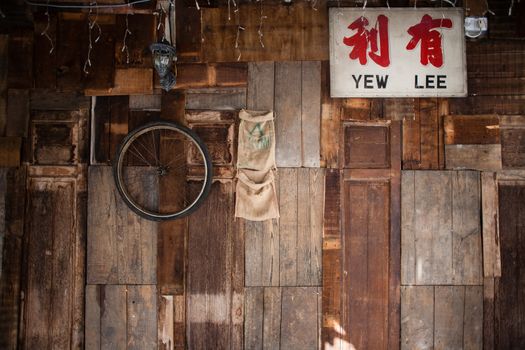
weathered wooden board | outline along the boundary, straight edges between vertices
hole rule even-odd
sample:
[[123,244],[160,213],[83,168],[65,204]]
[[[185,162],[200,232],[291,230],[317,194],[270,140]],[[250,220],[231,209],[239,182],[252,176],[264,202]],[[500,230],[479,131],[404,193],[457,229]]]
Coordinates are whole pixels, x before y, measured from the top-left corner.
[[301,151],[302,151],[301,121],[302,93],[300,88],[302,80],[302,67],[301,62],[282,62],[275,65],[275,97],[274,97],[276,144],[276,162],[278,167],[300,167],[302,163]]
[[247,108],[251,110],[273,110],[274,106],[275,68],[274,62],[253,62],[248,64],[248,80],[247,103]]
[[19,137],[0,137],[0,167],[18,167],[20,164],[21,149],[22,139]]
[[403,169],[444,169],[443,129],[441,121],[441,116],[447,114],[448,100],[444,99],[417,99],[415,102],[415,115],[414,119],[408,118],[403,119]]
[[411,171],[404,171],[402,178],[402,254],[401,275],[402,285],[477,285],[482,283],[480,208],[480,182],[478,173],[471,171],[456,172],[442,171],[427,172]]
[[248,221],[243,219],[240,225],[244,225],[245,237],[245,286],[279,286],[279,271],[280,259],[279,249],[280,245],[279,236],[279,225],[277,220],[269,220],[262,222]]
[[483,269],[484,277],[501,277],[501,272],[500,239],[499,235],[498,214],[498,185],[496,173],[484,172],[481,175],[481,192],[482,206],[483,246]]
[[449,115],[444,117],[445,145],[461,144],[499,144],[500,142],[499,119],[497,115]]
[[483,322],[483,286],[403,286],[401,294],[401,313],[402,327],[401,349],[481,349],[483,340],[482,326]]
[[120,39],[120,34],[124,35],[126,29],[129,30],[126,40],[117,40],[114,45],[115,68],[147,68],[152,67],[152,56],[149,49],[149,45],[155,41],[155,16],[152,14],[135,14],[133,15],[119,15],[116,19],[115,31]]
[[329,63],[325,61],[322,62],[321,83],[321,91],[322,95],[321,108],[321,129],[320,133],[321,141],[320,149],[321,157],[321,165],[330,168],[337,168],[339,159],[339,147],[340,119],[341,109],[337,108],[339,99],[333,99],[330,97],[329,82]]
[[177,64],[177,80],[175,89],[202,88],[236,86],[247,86],[248,64],[240,62],[242,63],[237,63],[185,64]]
[[86,88],[84,92],[86,96],[106,96],[129,95],[146,95],[153,94],[153,76],[154,70],[151,68],[116,68],[114,71],[114,78],[112,86],[108,88]]
[[494,300],[495,322],[494,327],[495,349],[502,349],[521,348],[525,346],[525,330],[523,326],[525,311],[524,278],[523,269],[525,265],[524,241],[525,193],[525,187],[524,182],[514,184],[499,183],[499,227],[501,243],[501,279],[496,279]]
[[462,115],[475,114],[477,115],[482,114],[496,114],[521,115],[525,114],[525,95],[510,95],[508,96],[471,96],[460,99],[449,99],[450,110],[450,114],[458,114]]
[[303,167],[320,167],[320,135],[321,103],[321,64],[318,60],[311,62],[302,62],[302,69],[301,124],[302,164]]
[[22,264],[24,224],[26,189],[26,167],[6,169],[0,169],[0,348],[10,350],[16,350],[19,337],[20,303],[20,294],[22,279]]
[[29,106],[29,90],[19,89],[8,89],[7,112],[7,118],[5,132],[5,136],[9,136],[28,137],[28,131],[30,115]]
[[128,96],[102,96],[96,98],[94,105],[94,111],[92,119],[94,134],[92,138],[92,164],[107,164],[114,156],[119,144],[129,131],[129,105],[130,101]]
[[487,145],[445,145],[446,169],[468,169],[490,171],[499,171],[502,167],[502,156],[501,145],[497,144],[491,144]]
[[[110,166],[90,166],[89,171],[88,236],[87,261],[87,281],[91,284],[149,284],[156,283],[157,237],[157,223],[140,218],[129,209],[121,199],[114,185],[112,170]],[[153,197],[157,192],[155,183],[144,183],[144,194],[150,196],[149,200],[157,200]]]
[[503,168],[525,168],[525,116],[501,116],[501,148],[502,164]]
[[86,285],[86,349],[157,349],[157,302],[156,287],[152,285]]
[[9,66],[7,79],[8,88],[23,89],[28,89],[32,87],[33,83],[33,31],[28,29],[20,28],[14,30],[10,33],[7,54],[8,64]]
[[84,266],[84,252],[85,247],[82,214],[86,208],[83,203],[84,180],[71,178],[30,178],[28,182],[28,216],[32,218],[26,227],[27,257],[27,285],[24,292],[26,299],[24,321],[24,345],[28,348],[39,348],[43,346],[51,348],[75,348],[82,347],[83,339]]
[[201,30],[201,11],[195,7],[190,7],[183,2],[175,2],[176,24],[176,44],[178,60],[180,62],[200,62],[202,57],[201,50],[202,41]]
[[230,348],[234,338],[232,334],[232,290],[233,250],[232,243],[234,239],[235,229],[233,222],[233,184],[229,182],[222,183],[218,182],[213,185],[209,196],[200,208],[193,214],[189,218],[188,251],[188,266],[186,284],[187,300],[186,311],[187,343],[189,348]]
[[82,89],[82,80],[84,57],[83,44],[87,38],[86,14],[81,13],[63,12],[58,15],[57,34],[56,50],[57,82],[57,87],[59,91],[74,92]]
[[186,90],[186,109],[215,110],[236,110],[246,108],[246,88],[242,87],[236,87],[232,88],[217,88],[195,89]]
[[[43,13],[36,12],[34,15],[34,34],[33,38],[34,42],[34,57],[38,58],[33,61],[34,88],[41,88],[56,89],[57,79],[57,63],[56,48],[57,20],[57,16],[49,12],[49,18]],[[45,32],[49,37],[41,34]]]
[[72,110],[90,108],[91,98],[82,95],[77,92],[61,92],[45,89],[32,89],[30,92],[30,108],[33,110]]
[[344,146],[342,150],[342,159],[341,163],[344,168],[359,168],[364,169],[383,168],[390,168],[390,151],[389,147],[390,143],[389,136],[390,132],[389,125],[378,125],[358,124],[355,123],[347,125],[343,124],[343,142]]
[[159,295],[158,300],[158,312],[157,316],[158,334],[158,350],[181,350],[185,349],[185,297],[182,295],[178,296],[168,295]]
[[[296,3],[289,7],[276,7],[271,5],[243,3],[238,7],[240,22],[236,22],[234,8],[230,13],[227,6],[222,6],[218,8],[207,8],[202,10],[202,48],[203,60],[209,62],[261,61],[328,60],[328,42],[327,11],[326,7],[317,7],[304,3]],[[238,25],[242,25],[243,29],[238,34]],[[261,28],[261,11],[264,16]],[[257,33],[260,29],[262,36]]]
[[288,287],[282,289],[281,308],[280,348],[293,350],[308,349],[318,349],[320,337],[320,325],[318,316],[320,312],[320,306],[319,288],[315,287]]

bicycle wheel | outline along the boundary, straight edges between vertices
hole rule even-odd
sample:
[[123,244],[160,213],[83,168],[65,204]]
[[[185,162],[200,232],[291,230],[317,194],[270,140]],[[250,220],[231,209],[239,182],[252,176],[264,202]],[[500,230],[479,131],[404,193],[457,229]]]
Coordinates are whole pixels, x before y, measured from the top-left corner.
[[[211,187],[212,177],[212,165],[208,150],[200,138],[191,130],[175,123],[163,121],[149,123],[134,130],[123,139],[117,151],[113,167],[113,173],[116,186],[123,200],[132,211],[144,218],[156,221],[169,220],[183,217],[193,212],[204,200],[208,194]],[[201,175],[197,178],[189,178],[191,168],[198,168]]]

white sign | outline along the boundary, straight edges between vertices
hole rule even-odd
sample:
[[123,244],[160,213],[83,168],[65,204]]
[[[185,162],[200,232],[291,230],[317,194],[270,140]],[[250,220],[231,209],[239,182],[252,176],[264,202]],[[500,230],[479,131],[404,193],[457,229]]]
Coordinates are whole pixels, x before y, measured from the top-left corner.
[[467,84],[463,13],[462,9],[433,9],[429,8],[415,9],[396,9],[378,8],[372,9],[350,8],[330,8],[330,51],[331,97],[459,97],[467,95]]

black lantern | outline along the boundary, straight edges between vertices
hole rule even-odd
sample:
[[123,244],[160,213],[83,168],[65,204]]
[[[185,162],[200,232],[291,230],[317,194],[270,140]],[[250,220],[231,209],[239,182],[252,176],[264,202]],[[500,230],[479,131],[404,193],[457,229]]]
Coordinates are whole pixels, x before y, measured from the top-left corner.
[[160,82],[161,86],[165,91],[169,91],[176,83],[176,76],[172,73],[171,68],[173,64],[177,60],[176,55],[176,49],[167,42],[155,43],[150,45],[150,49],[153,55],[153,61],[154,67],[158,74],[160,78]]

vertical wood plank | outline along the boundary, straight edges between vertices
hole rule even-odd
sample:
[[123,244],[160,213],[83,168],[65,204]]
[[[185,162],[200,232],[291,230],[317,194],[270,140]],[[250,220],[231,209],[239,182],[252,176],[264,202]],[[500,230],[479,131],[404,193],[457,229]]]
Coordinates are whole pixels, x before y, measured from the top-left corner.
[[275,67],[275,99],[274,103],[275,115],[276,143],[276,163],[278,167],[299,167],[302,165],[301,152],[301,88],[301,62],[278,62]]
[[453,246],[452,257],[453,275],[452,280],[455,284],[482,285],[482,256],[481,241],[480,212],[481,201],[480,194],[480,177],[478,172],[471,171],[455,172],[452,181],[453,190],[452,199],[452,220]]
[[127,285],[127,291],[128,295],[127,300],[127,349],[132,350],[157,349],[157,301],[156,286],[152,285],[141,285],[143,286]]
[[0,50],[3,54],[0,57],[0,136],[5,136],[5,130],[7,122],[7,94],[8,62],[8,44],[9,40],[8,35],[0,35]]
[[435,286],[435,306],[434,342],[434,348],[439,350],[452,349],[463,349],[463,336],[465,296],[465,286]]
[[100,317],[100,349],[108,350],[111,349],[127,349],[127,324],[128,320],[127,309],[127,295],[128,291],[126,285],[102,285],[98,287],[100,290],[99,300],[98,302],[101,310]]
[[253,110],[274,110],[274,62],[252,62],[248,64],[248,80],[247,103],[247,108]]
[[174,348],[177,350],[184,350],[186,347],[186,305],[185,296],[175,296],[174,299]]
[[501,276],[501,263],[499,242],[498,211],[498,199],[496,173],[484,172],[481,175],[482,221],[483,257],[483,273],[484,277],[497,277]]
[[293,350],[296,349],[316,349],[318,346],[318,316],[317,299],[318,287],[285,287],[282,292],[281,348]]
[[321,156],[321,165],[330,168],[337,168],[339,156],[339,143],[340,115],[341,113],[337,99],[331,99],[329,91],[329,63],[323,60],[321,70],[321,90],[322,94],[321,111],[321,144],[320,148]]
[[281,348],[282,338],[281,326],[282,322],[282,292],[283,288],[279,287],[268,287],[264,289],[264,310],[263,333],[263,337],[264,341],[263,345],[263,349],[268,350]]
[[9,68],[8,73],[8,87],[18,89],[27,89],[32,88],[33,82],[33,31],[23,28],[17,28],[10,32],[9,39],[9,47],[7,52]]
[[298,170],[293,168],[284,168],[279,170],[279,189],[280,217],[279,224],[280,236],[279,269],[281,286],[293,286],[297,284],[297,247],[298,243],[297,238],[298,223],[297,219],[298,201]]
[[264,303],[264,288],[260,287],[250,287],[245,289],[245,314],[244,337],[244,348],[258,350],[263,349],[263,339]]
[[207,200],[189,219],[188,261],[187,296],[187,324],[188,348],[229,348],[231,343],[231,303],[232,283],[231,279],[232,267],[232,254],[231,243],[233,236],[232,224],[227,221],[232,219],[233,201],[233,187],[231,182],[213,184],[210,194]]
[[57,37],[60,38],[57,44],[56,52],[57,58],[57,88],[61,91],[78,91],[82,89],[82,61],[81,57],[83,39],[86,38],[86,29],[85,14],[73,14],[61,13],[58,18],[57,33]]
[[27,137],[28,135],[30,113],[29,106],[29,90],[17,89],[8,89],[7,122],[5,132],[5,136],[12,136]]
[[[49,12],[49,21],[45,13],[35,13],[34,24],[35,22],[33,41],[34,39],[34,57],[36,58],[33,63],[34,75],[34,87],[39,88],[56,89],[57,77],[57,61],[56,48],[54,46],[57,42],[56,38],[57,28],[57,16]],[[51,42],[46,36],[41,34],[47,29],[47,33],[51,39]]]
[[245,281],[244,277],[245,273],[245,236],[244,227],[241,222],[234,223],[230,222],[230,229],[232,232],[232,273],[231,314],[231,348],[242,348],[244,343],[244,316],[245,312],[244,307],[244,299]]
[[321,99],[321,63],[318,61],[304,61],[302,64],[302,102],[301,107],[302,111],[301,126],[302,135],[301,139],[302,149],[302,166],[307,167],[320,167],[320,133]]
[[483,286],[465,286],[465,299],[463,327],[463,349],[470,349],[474,350],[483,348]]
[[495,333],[496,329],[495,320],[495,278],[491,277],[485,277],[483,285],[483,327],[482,331],[483,335],[483,348],[489,350],[495,349]]
[[432,349],[434,345],[434,286],[401,286],[401,349],[405,350],[428,349]]
[[100,322],[101,316],[100,293],[100,287],[97,285],[86,285],[86,299],[85,306],[86,304],[85,323],[86,328],[85,335],[85,347],[87,350],[94,349],[101,349],[100,337],[101,335]]
[[173,295],[159,295],[158,304],[158,314],[157,312],[158,320],[158,350],[174,350],[174,310]]

